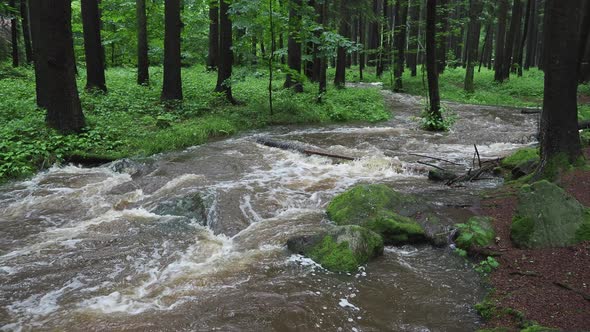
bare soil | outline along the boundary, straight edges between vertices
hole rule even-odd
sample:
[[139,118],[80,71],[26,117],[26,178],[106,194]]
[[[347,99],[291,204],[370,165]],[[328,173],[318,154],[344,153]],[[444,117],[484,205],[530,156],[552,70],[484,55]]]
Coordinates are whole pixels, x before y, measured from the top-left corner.
[[[497,234],[496,245],[486,248],[496,254],[500,267],[490,275],[490,283],[494,290],[490,296],[491,302],[498,308],[510,308],[514,310],[498,310],[504,313],[497,314],[487,323],[487,327],[506,327],[518,331],[525,320],[534,321],[541,325],[561,329],[565,331],[590,331],[590,241],[572,247],[541,249],[519,249],[514,247],[510,239],[510,228],[517,203],[516,194],[513,188],[506,187],[492,197],[485,199],[481,206],[481,213],[495,218],[494,226]],[[590,171],[579,170],[563,176],[559,183],[566,191],[586,206],[590,206]],[[584,152],[590,159],[590,148]]]

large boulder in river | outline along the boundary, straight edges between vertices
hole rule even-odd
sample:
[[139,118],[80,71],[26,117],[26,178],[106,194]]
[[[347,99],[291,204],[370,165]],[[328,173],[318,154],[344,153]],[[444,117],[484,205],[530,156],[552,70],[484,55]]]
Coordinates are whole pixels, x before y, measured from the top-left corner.
[[384,185],[378,184],[359,185],[335,197],[327,207],[327,212],[330,218],[338,225],[358,225],[369,229],[383,236],[385,244],[400,244],[420,242],[426,239],[423,227],[415,220],[408,217],[416,214],[424,208],[424,204],[414,196],[401,194]]
[[160,203],[152,212],[159,215],[169,215],[185,217],[202,225],[207,225],[207,209],[204,201],[200,193],[193,193],[186,196],[174,198]]
[[302,236],[293,238],[288,241],[287,246],[292,252],[304,255],[312,259],[330,271],[339,272],[353,272],[357,270],[359,266],[364,264],[373,258],[383,254],[384,245],[381,236],[365,228],[354,225],[337,226],[324,233],[310,236]]
[[518,195],[518,207],[511,228],[511,238],[517,247],[531,248],[561,247],[575,244],[583,241],[590,240],[590,210],[586,208],[562,189],[556,185],[547,181],[541,181],[530,185],[523,186]]

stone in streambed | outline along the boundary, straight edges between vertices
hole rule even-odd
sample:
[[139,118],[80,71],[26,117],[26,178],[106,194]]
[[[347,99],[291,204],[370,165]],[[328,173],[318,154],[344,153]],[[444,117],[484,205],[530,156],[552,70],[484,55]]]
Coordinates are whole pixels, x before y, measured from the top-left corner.
[[170,215],[184,217],[193,220],[202,225],[207,225],[207,209],[200,193],[194,193],[183,197],[176,198],[160,203],[152,212],[159,215]]
[[448,181],[456,179],[458,176],[457,174],[447,171],[435,169],[436,170],[430,170],[428,174],[428,179],[432,181],[439,182]]

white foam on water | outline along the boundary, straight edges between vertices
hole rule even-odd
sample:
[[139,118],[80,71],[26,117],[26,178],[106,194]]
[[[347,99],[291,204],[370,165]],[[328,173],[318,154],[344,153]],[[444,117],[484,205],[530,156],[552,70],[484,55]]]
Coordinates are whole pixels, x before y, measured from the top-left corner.
[[350,308],[356,311],[360,311],[360,308],[359,308],[348,301],[349,300],[345,298],[341,298],[338,304],[340,307],[345,308]]

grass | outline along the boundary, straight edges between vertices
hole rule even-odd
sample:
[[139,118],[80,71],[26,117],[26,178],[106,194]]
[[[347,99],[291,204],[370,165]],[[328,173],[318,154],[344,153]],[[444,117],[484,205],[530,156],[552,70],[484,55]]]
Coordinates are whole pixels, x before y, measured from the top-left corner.
[[135,85],[135,70],[127,68],[114,68],[106,71],[109,92],[105,94],[88,93],[82,90],[85,84],[84,68],[80,68],[78,86],[87,125],[82,134],[64,136],[46,127],[44,121],[45,112],[36,108],[35,99],[34,72],[30,69],[15,69],[0,65],[0,120],[3,124],[0,128],[0,182],[32,175],[38,170],[74,156],[91,157],[108,160],[129,157],[147,156],[161,152],[181,149],[206,142],[211,138],[231,135],[237,132],[278,124],[302,124],[352,121],[375,122],[388,119],[391,115],[385,108],[383,98],[377,89],[329,89],[322,104],[317,104],[317,85],[305,84],[305,93],[297,94],[282,89],[283,78],[280,74],[273,83],[274,99],[274,116],[270,115],[268,103],[268,72],[243,68],[235,69],[233,87],[234,97],[242,103],[236,106],[226,103],[223,97],[212,92],[216,82],[216,73],[208,73],[199,67],[183,69],[183,79],[184,103],[175,105],[163,105],[159,99],[161,90],[162,68],[156,67],[150,69],[152,85],[146,87]]

